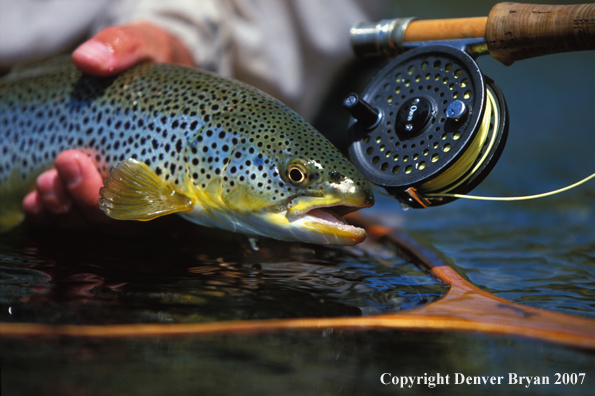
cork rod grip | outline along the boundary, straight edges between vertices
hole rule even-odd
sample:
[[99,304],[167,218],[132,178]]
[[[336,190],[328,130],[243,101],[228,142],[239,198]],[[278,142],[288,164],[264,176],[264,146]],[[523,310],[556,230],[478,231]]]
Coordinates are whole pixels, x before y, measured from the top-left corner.
[[519,60],[550,54],[563,52],[589,50],[595,49],[595,4],[559,5],[548,5],[509,3],[499,3],[493,7],[489,14],[486,27],[486,40],[490,54],[497,60],[507,65]]

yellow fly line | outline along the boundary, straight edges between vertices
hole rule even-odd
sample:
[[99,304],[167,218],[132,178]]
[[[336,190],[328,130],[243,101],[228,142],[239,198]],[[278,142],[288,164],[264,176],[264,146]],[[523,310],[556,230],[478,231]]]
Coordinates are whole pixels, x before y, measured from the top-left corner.
[[[490,134],[490,130],[497,131],[499,122],[499,115],[494,96],[489,87],[486,91],[486,106],[482,122],[476,136],[470,146],[456,163],[439,176],[425,183],[419,188],[419,192],[423,195],[428,197],[443,196],[447,193],[455,189],[470,178],[481,166],[487,159],[497,137],[497,133],[493,133],[482,158],[478,162],[477,160]],[[492,117],[495,125],[490,129]],[[472,164],[476,164],[474,168]]]
[[532,195],[525,196],[507,197],[492,197],[476,196],[460,194],[437,194],[437,196],[470,199],[476,200],[497,201],[515,201],[528,200],[542,198],[550,196],[564,192],[579,186],[594,178],[595,178],[595,173],[571,185],[549,192]]
[[[595,173],[571,185],[552,191],[533,195],[509,197],[489,197],[450,193],[467,180],[479,169],[486,160],[496,140],[497,134],[493,132],[491,138],[489,137],[490,131],[497,131],[499,124],[499,115],[494,96],[488,87],[487,92],[486,108],[481,126],[479,132],[469,148],[457,162],[440,176],[423,184],[419,190],[423,196],[435,198],[438,197],[447,197],[477,200],[496,201],[516,201],[536,199],[550,196],[570,190],[579,186],[594,178],[595,178]],[[488,146],[481,159],[477,160],[484,145],[489,138]],[[492,118],[495,124],[490,129],[490,125]],[[477,164],[471,169],[474,163]]]

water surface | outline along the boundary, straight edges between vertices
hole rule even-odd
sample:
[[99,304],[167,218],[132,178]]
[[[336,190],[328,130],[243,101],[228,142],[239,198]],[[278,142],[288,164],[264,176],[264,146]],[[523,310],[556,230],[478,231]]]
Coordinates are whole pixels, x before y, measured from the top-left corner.
[[130,237],[118,237],[85,232],[29,230],[24,226],[4,235],[0,247],[0,319],[5,321],[59,324],[158,323],[190,323],[215,321],[304,317],[356,316],[410,309],[433,301],[445,293],[445,287],[410,263],[379,246],[369,244],[351,248],[336,248],[261,240],[256,251],[243,236],[222,233],[220,238],[211,236],[204,230],[197,231],[191,227],[182,227],[185,231],[173,231]]

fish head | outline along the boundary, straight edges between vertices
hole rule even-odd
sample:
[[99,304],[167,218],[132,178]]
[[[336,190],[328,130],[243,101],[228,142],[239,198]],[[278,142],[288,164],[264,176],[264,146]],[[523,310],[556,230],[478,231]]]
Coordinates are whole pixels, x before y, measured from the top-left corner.
[[311,157],[297,155],[284,157],[278,163],[279,177],[291,188],[277,213],[268,221],[275,222],[288,233],[298,236],[298,239],[316,243],[327,244],[352,245],[363,241],[366,235],[364,230],[348,224],[341,216],[374,205],[374,197],[367,183],[344,157],[329,144],[321,144],[321,150]]
[[[341,217],[345,214],[374,205],[374,197],[368,184],[343,154],[320,133],[304,120],[287,108],[277,106],[266,112],[261,107],[257,118],[236,115],[227,119],[227,123],[234,126],[232,134],[220,129],[204,135],[201,142],[202,150],[195,150],[199,167],[190,171],[196,175],[214,173],[217,177],[198,185],[206,194],[213,210],[212,215],[216,218],[216,225],[237,232],[283,240],[322,244],[343,245],[352,245],[363,241],[366,236],[365,230],[349,224]],[[210,160],[220,165],[206,167]],[[212,142],[206,138],[208,134],[213,138]],[[219,122],[221,128],[225,128],[225,123]]]

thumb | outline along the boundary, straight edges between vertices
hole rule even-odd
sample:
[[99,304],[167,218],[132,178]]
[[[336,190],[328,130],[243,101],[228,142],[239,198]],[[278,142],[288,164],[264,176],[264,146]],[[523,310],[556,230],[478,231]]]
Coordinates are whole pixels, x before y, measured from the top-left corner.
[[72,60],[79,69],[87,73],[100,76],[104,76],[116,74],[142,61],[150,61],[162,63],[174,63],[187,66],[193,66],[192,56],[183,43],[176,37],[156,26],[146,22],[140,22],[127,25],[106,27],[93,37],[78,47],[72,54]]

